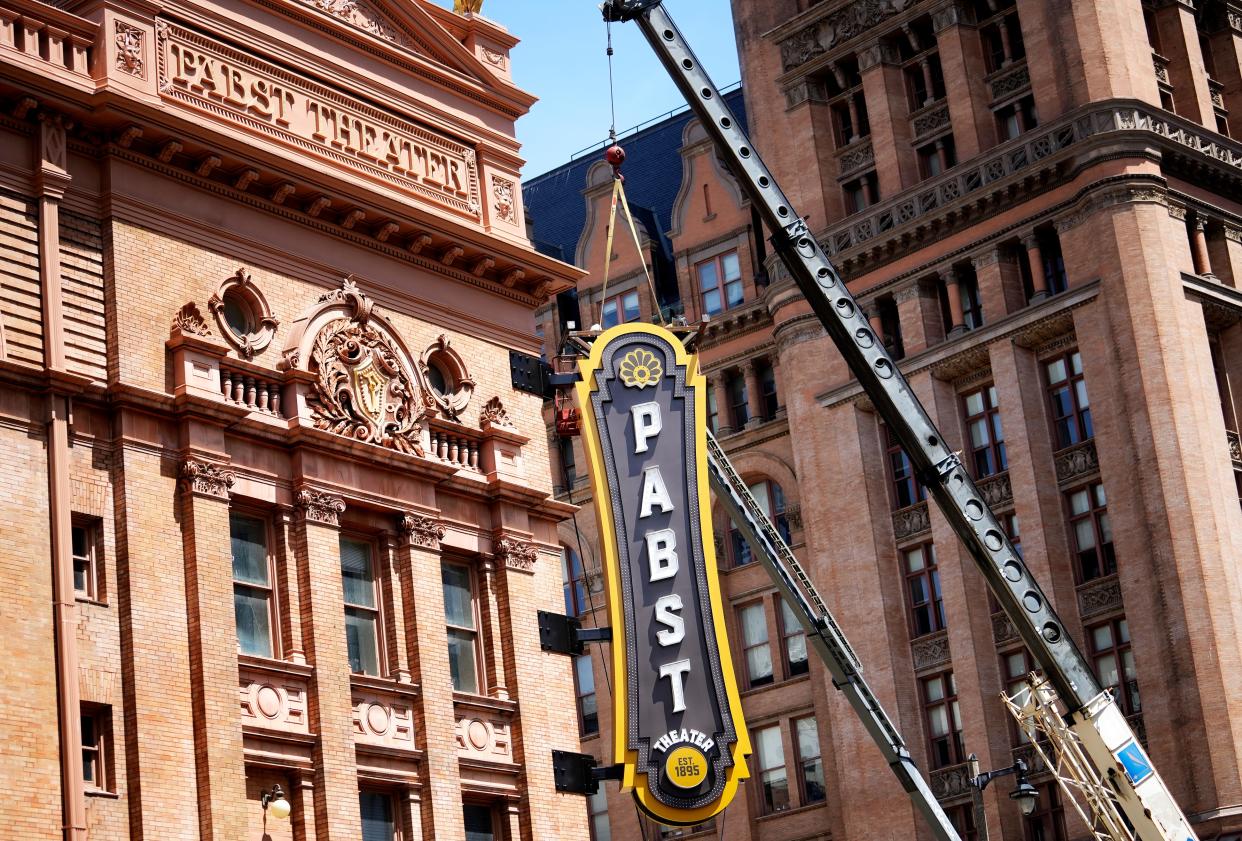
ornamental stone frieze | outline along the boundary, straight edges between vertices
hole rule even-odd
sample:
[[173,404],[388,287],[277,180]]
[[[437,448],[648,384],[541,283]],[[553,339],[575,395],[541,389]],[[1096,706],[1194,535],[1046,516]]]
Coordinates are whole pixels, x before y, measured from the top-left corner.
[[799,30],[779,42],[783,69],[789,71],[830,50],[842,43],[870,29],[885,20],[902,12],[914,4],[914,0],[858,0]]
[[1120,583],[1116,574],[1081,585],[1078,589],[1079,612],[1083,620],[1116,610],[1120,610],[1124,607]]
[[180,474],[184,487],[192,493],[197,495],[226,500],[230,499],[231,489],[236,481],[236,475],[220,465],[197,459],[186,459],[181,463]]
[[296,492],[295,502],[296,508],[300,516],[306,520],[332,526],[340,526],[340,515],[345,511],[346,505],[342,497],[326,492],[319,491],[309,488],[301,488]]
[[1005,508],[1013,502],[1013,496],[1012,485],[1007,471],[981,480],[978,484],[979,492],[988,506],[993,509]]
[[412,40],[387,21],[372,5],[361,0],[301,0],[301,2],[325,12],[384,40],[404,48],[416,51]]
[[1062,485],[1070,484],[1085,476],[1096,473],[1099,469],[1098,455],[1093,439],[1058,452],[1054,455],[1055,469],[1058,483]]
[[946,801],[970,795],[971,787],[971,779],[967,763],[934,770],[930,773],[928,783],[933,794],[938,801]]
[[401,533],[412,545],[427,549],[438,550],[445,533],[445,528],[437,519],[412,512],[408,512],[400,517],[398,524]]
[[290,371],[307,371],[312,377],[295,377],[303,415],[317,429],[412,455],[424,456],[425,436],[422,420],[434,404],[431,387],[388,318],[377,313],[374,303],[361,291],[352,277],[345,277],[339,287],[320,296],[317,302],[295,322],[280,367]]
[[895,539],[899,542],[922,534],[930,529],[930,521],[927,503],[925,501],[899,510],[892,515],[893,526]]
[[307,401],[317,428],[350,438],[413,454],[423,455],[419,418],[426,412],[418,390],[411,375],[401,363],[396,347],[382,333],[347,318],[329,323],[320,333],[312,349],[310,363],[318,378]]
[[912,640],[911,651],[914,669],[920,672],[939,668],[949,664],[951,660],[951,651],[946,630]]
[[506,568],[520,571],[533,573],[538,555],[538,549],[531,543],[507,537],[499,539],[496,543],[494,553],[498,562],[502,563]]
[[1007,615],[1001,611],[992,615],[992,631],[994,643],[1000,645],[1013,640],[1018,639],[1018,633]]

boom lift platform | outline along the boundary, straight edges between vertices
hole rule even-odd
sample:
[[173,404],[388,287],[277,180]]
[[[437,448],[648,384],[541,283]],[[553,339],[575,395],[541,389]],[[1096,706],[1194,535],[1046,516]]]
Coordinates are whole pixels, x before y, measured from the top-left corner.
[[[1079,749],[1075,753],[1105,808],[1117,810],[1126,818],[1109,826],[1140,841],[1198,841],[1110,693],[1102,690],[1092,670],[954,452],[950,450],[810,230],[782,192],[659,0],[605,0],[601,8],[607,21],[635,21],[771,232],[773,247],[879,413],[908,454],[922,482],[967,549],[1046,678],[1036,691],[1049,709],[1057,699],[1066,707],[1065,728]],[[710,483],[803,625],[839,690],[843,691],[939,841],[961,841],[931,792],[896,730],[862,677],[862,666],[805,573],[733,469],[714,438],[709,443]]]

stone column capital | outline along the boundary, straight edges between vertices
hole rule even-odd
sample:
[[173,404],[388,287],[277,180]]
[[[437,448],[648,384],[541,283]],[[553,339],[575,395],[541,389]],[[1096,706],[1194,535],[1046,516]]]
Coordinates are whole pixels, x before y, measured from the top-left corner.
[[538,550],[532,543],[507,536],[494,541],[494,553],[496,560],[507,568],[533,574],[538,555]]
[[413,512],[407,512],[398,519],[398,525],[403,544],[438,551],[446,530],[438,519]]
[[197,458],[187,458],[182,461],[180,468],[180,479],[185,490],[195,496],[217,499],[227,502],[231,496],[231,490],[236,481],[236,475],[225,466]]
[[302,487],[296,492],[295,499],[296,510],[303,521],[340,528],[340,516],[345,510],[346,504],[343,498],[337,495],[307,487]]

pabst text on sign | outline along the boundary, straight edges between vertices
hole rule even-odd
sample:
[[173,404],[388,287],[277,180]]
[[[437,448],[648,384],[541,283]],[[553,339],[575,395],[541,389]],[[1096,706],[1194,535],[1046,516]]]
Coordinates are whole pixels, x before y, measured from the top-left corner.
[[615,759],[625,766],[623,787],[632,789],[641,808],[666,824],[695,824],[726,808],[746,774],[745,759],[750,751],[726,637],[712,536],[706,461],[706,384],[696,362],[673,333],[650,325],[629,324],[616,327],[599,336],[582,368],[583,379],[577,388],[584,416],[584,440],[590,460],[613,635],[612,655],[618,680],[614,695]]
[[470,147],[383,111],[188,30],[164,23],[159,30],[160,94],[209,113],[222,120],[325,157],[341,165],[411,190],[435,203],[478,219],[480,213],[478,180],[474,151]]

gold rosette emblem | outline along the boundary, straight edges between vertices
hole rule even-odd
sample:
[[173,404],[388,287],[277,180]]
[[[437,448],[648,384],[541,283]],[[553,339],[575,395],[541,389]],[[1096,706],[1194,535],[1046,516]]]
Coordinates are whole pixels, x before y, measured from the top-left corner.
[[642,388],[657,384],[663,372],[661,363],[652,352],[642,348],[631,351],[624,357],[619,367],[619,375],[624,385],[628,387]]

